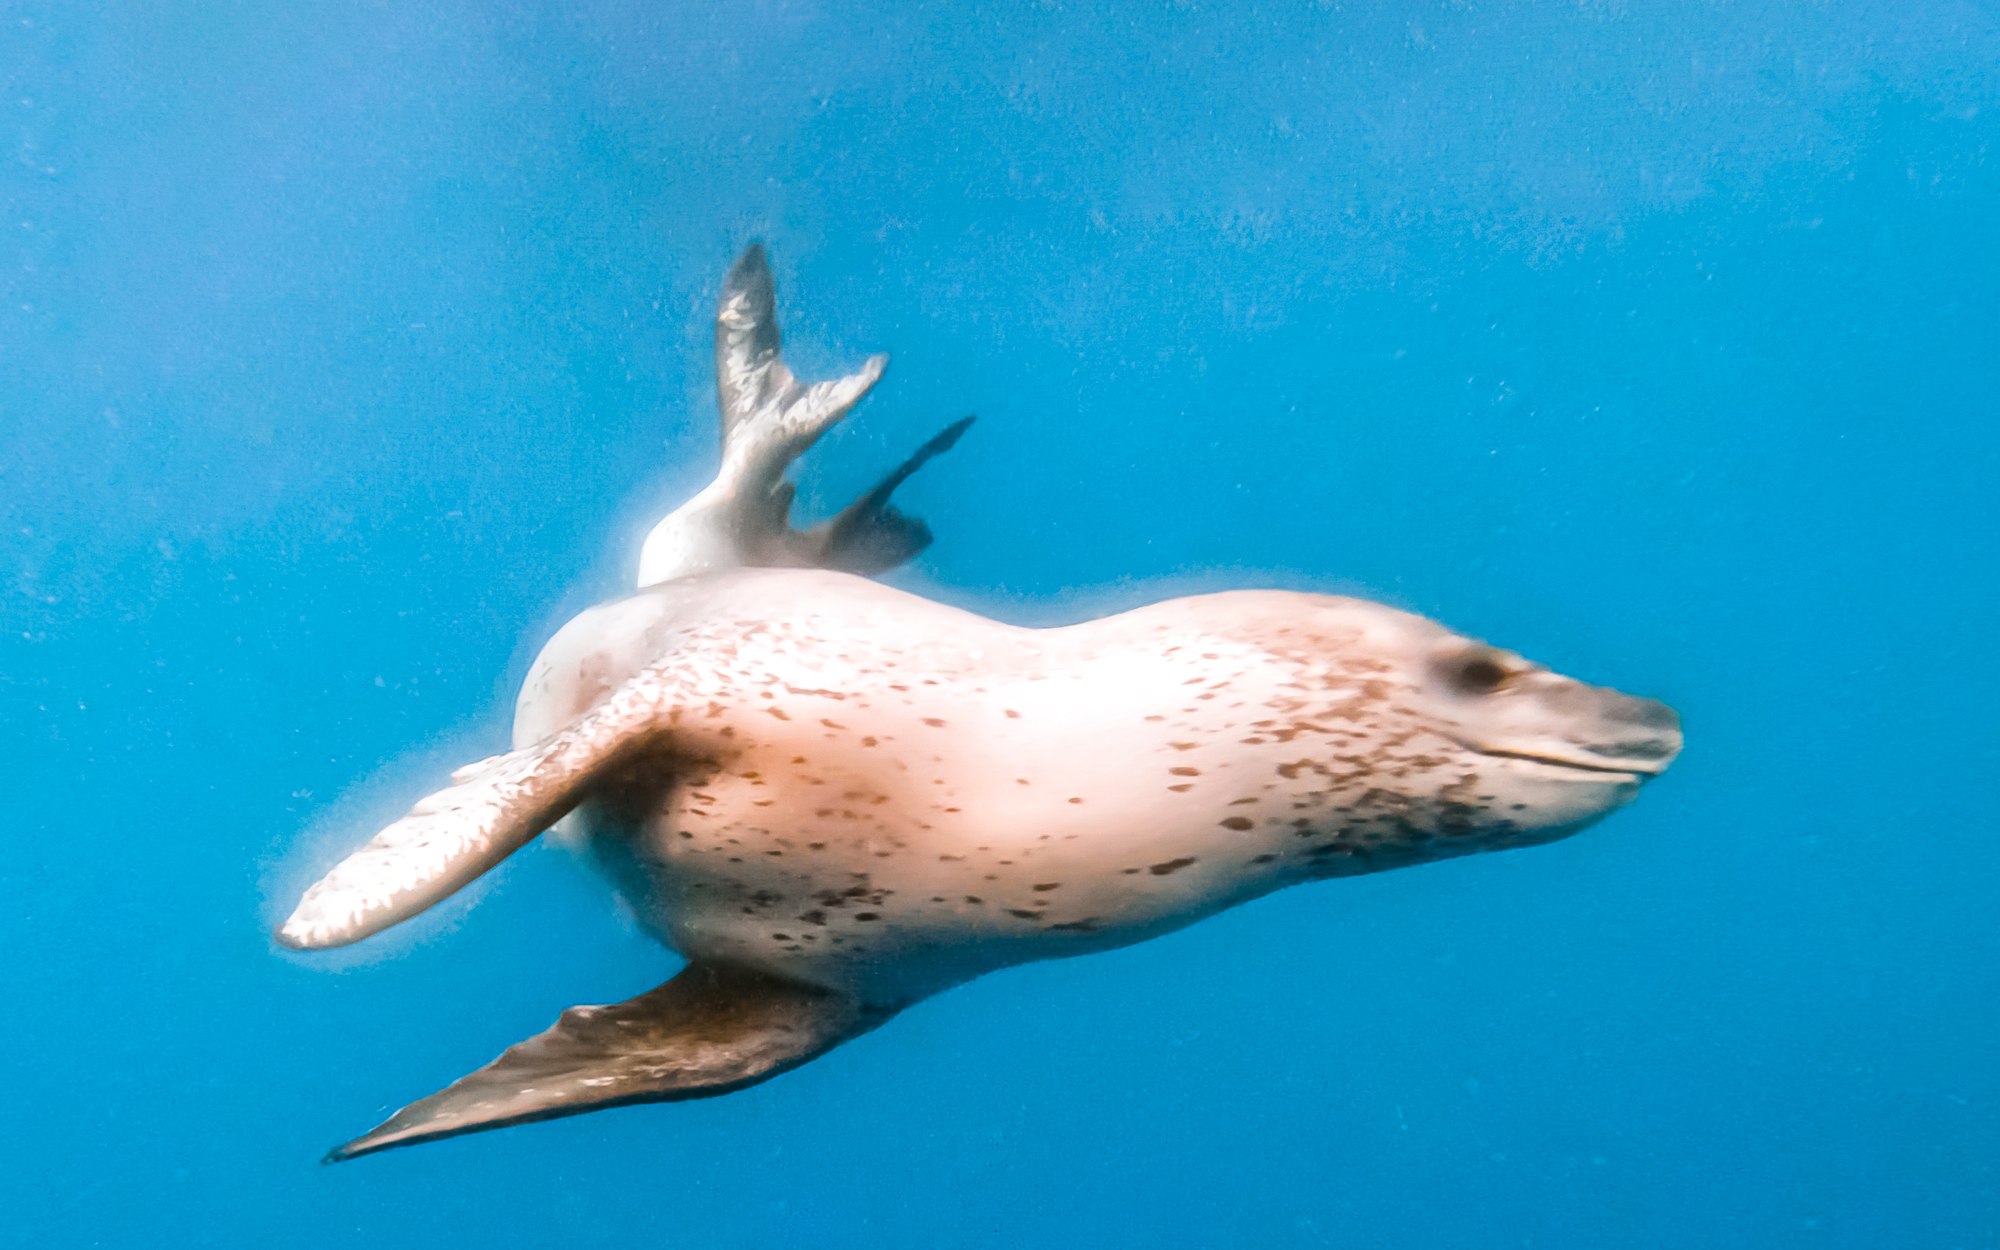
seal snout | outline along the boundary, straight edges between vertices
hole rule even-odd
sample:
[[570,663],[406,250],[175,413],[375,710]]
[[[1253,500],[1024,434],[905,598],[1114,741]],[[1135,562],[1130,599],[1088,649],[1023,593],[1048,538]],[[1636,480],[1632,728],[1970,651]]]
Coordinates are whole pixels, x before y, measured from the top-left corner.
[[1650,775],[1662,772],[1682,749],[1680,718],[1674,709],[1660,701],[1605,691],[1599,711],[1599,720],[1607,732],[1602,740],[1584,744],[1584,749],[1593,756],[1635,764],[1634,771]]

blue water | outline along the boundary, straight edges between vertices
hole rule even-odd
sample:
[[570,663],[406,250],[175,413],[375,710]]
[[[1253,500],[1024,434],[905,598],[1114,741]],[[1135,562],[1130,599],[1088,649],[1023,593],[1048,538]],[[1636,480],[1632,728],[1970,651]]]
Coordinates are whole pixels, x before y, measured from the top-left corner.
[[[1092,1247],[1992,1247],[2000,1244],[1996,818],[2000,497],[2000,18],[1979,3],[881,4],[220,3],[1,4],[0,695],[5,697],[0,1240],[24,1246]],[[1682,711],[1689,750],[1632,808],[1570,842],[1288,891],[1142,947],[987,977],[769,1085],[720,1099],[534,1124],[321,1168],[319,1154],[585,1002],[618,1001],[666,979],[675,960],[626,927],[565,853],[532,846],[442,914],[342,957],[286,956],[266,936],[311,876],[459,764],[498,749],[527,659],[567,615],[626,586],[644,529],[714,471],[709,319],[722,271],[752,237],[771,248],[792,361],[810,377],[894,353],[877,393],[802,466],[802,502],[821,515],[954,416],[982,421],[903,493],[939,539],[896,583],[1016,621],[1072,619],[1202,587],[1276,585],[1369,594]]]

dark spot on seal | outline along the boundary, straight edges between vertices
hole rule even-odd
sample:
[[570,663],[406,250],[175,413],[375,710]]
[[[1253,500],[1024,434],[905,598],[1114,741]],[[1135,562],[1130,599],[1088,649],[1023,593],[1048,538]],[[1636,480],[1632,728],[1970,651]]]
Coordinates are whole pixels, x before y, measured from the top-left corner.
[[771,935],[774,940],[787,941],[792,940],[789,934],[775,933]]
[[880,918],[878,913],[870,912],[860,912],[855,914],[854,919],[858,922],[869,922],[878,920]]
[[1027,920],[1038,920],[1040,917],[1040,912],[1018,909],[1008,909],[1010,915]]
[[1192,783],[1183,783],[1166,787],[1171,792],[1180,793],[1192,789]]
[[828,719],[822,718],[820,722],[826,728],[838,730],[843,730],[847,727],[836,723]]
[[1168,770],[1171,775],[1180,776],[1200,776],[1200,770],[1192,767],[1181,766],[1171,768]]
[[1182,857],[1165,862],[1151,865],[1149,871],[1154,875],[1163,876],[1168,875],[1197,862],[1196,858],[1188,857]]
[[1227,818],[1219,822],[1220,826],[1226,828],[1237,831],[1246,831],[1252,828],[1254,822],[1247,818],[1238,816]]
[[977,896],[964,896],[965,900],[968,904],[983,905],[984,900]]
[[796,919],[815,925],[824,926],[827,922],[825,912],[815,909],[802,914]]
[[945,727],[946,721],[936,718],[922,718],[925,725],[936,728],[941,728]]
[[861,739],[861,744],[865,747],[873,747],[877,745],[877,739],[871,736],[866,736]]
[[1251,862],[1259,864],[1271,862],[1277,858],[1274,854],[1264,854],[1254,857]]
[[1180,751],[1184,751],[1197,748],[1199,744],[1192,742],[1185,743],[1171,742],[1167,744],[1173,749]]
[[1067,800],[1069,804],[1081,804],[1085,801],[1080,797],[1072,797]]
[[1049,926],[1052,931],[1072,931],[1088,933],[1097,931],[1100,927],[1098,918],[1092,917],[1077,921],[1056,924]]
[[1045,892],[1060,888],[1060,883],[1045,883],[1041,884],[1036,884],[1032,886],[1033,891],[1038,892]]
[[1019,719],[1021,714],[1016,711],[1011,709],[1004,709],[1005,715],[1007,718],[1014,719]]

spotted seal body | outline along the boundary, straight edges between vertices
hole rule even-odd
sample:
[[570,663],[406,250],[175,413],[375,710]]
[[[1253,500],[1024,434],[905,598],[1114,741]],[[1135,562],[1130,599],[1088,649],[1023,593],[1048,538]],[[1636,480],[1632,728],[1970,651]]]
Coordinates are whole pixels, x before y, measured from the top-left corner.
[[[516,737],[530,743],[570,722],[650,663],[699,664],[703,686],[673,728],[669,762],[649,759],[599,786],[577,812],[578,834],[650,931],[682,954],[842,989],[895,1008],[994,968],[1142,941],[1286,885],[1564,837],[1631,798],[1672,749],[1664,709],[1552,675],[1411,615],[1359,600],[1256,590],[1182,599],[1058,630],[1016,629],[838,572],[746,570],[679,581],[582,615],[556,637],[533,668],[523,695]],[[1493,664],[1507,671],[1493,689],[1466,685],[1465,667]]]
[[1287,885],[1544,842],[1571,835],[1629,801],[1681,748],[1677,719],[1664,705],[1577,682],[1412,614],[1354,599],[1265,590],[1194,596],[1060,629],[1016,628],[867,581],[928,543],[928,528],[888,506],[894,487],[965,432],[957,422],[829,523],[794,531],[784,468],[855,404],[882,370],[880,357],[848,380],[804,386],[782,365],[769,272],[753,247],[725,282],[716,340],[726,445],[717,481],[657,526],[644,547],[639,593],[583,612],[545,646],[520,694],[512,750],[468,767],[312,886],[276,937],[290,948],[317,949],[358,941],[434,904],[552,825],[602,870],[648,931],[690,961],[675,979],[625,1004],[567,1010],[554,1027],[335,1151],[329,1159],[620,1104],[711,1096],[761,1081],[867,1032],[921,999],[1000,967],[1140,942]]

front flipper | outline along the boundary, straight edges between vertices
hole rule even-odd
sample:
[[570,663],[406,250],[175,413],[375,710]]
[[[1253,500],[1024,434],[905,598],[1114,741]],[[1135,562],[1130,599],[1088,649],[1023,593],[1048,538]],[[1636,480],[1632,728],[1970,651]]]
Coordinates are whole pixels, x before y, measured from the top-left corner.
[[295,910],[273,935],[281,945],[298,950],[326,949],[351,944],[429,908],[491,869],[576,805],[585,773],[562,750],[565,734],[558,734],[538,745],[487,760],[453,773],[454,785],[428,796],[306,890]]
[[884,1022],[893,1012],[869,1009],[851,996],[733,968],[693,964],[659,988],[619,1005],[568,1008],[552,1028],[505,1051],[498,1059],[431,1096],[406,1107],[372,1131],[331,1151],[324,1161],[337,1162],[389,1148],[624,1105],[715,1096],[756,1084],[800,1065]]
[[429,796],[310,887],[274,936],[281,945],[298,950],[328,949],[357,942],[424,911],[482,875],[578,805],[596,776],[638,752],[657,750],[706,669],[697,656],[682,651],[667,666],[644,669],[577,720],[536,744],[457,770],[452,786]]

